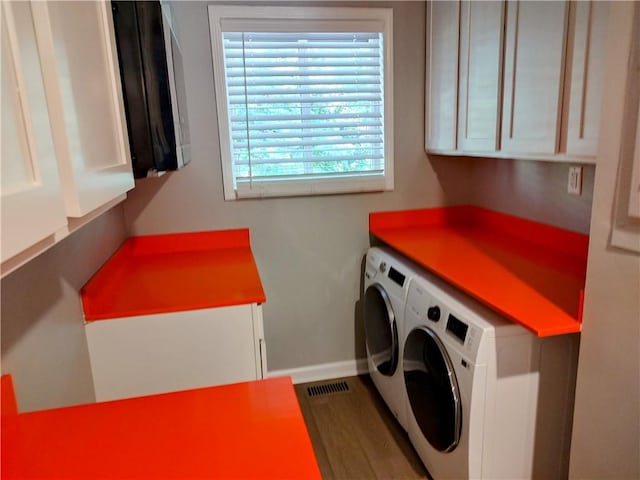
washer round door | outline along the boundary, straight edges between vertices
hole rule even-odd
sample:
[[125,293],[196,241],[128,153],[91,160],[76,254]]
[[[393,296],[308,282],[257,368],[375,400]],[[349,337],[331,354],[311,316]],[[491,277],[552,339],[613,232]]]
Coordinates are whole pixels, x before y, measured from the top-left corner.
[[456,376],[450,359],[444,346],[434,331],[427,327],[418,327],[411,331],[407,338],[404,346],[403,367],[406,388],[411,409],[421,432],[433,448],[441,452],[452,452],[459,443],[462,425],[462,408]]
[[372,284],[367,288],[364,298],[364,323],[366,342],[368,353],[380,374],[391,377],[397,369],[399,352],[399,341],[395,315],[389,298],[383,287],[378,284]]

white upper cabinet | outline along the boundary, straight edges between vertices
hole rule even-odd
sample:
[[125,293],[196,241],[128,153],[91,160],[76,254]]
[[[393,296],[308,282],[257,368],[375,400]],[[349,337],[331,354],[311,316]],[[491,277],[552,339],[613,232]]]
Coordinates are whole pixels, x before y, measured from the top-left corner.
[[566,31],[568,15],[568,3],[557,1],[509,1],[507,5],[504,71],[504,82],[502,132],[501,149],[507,153],[513,152],[527,154],[556,154],[559,146]]
[[460,37],[460,59],[458,146],[461,151],[492,152],[499,149],[499,136],[502,80],[503,34],[505,3],[501,1],[473,2],[462,2]]
[[434,1],[427,4],[427,23],[426,46],[427,50],[426,75],[427,80],[425,93],[427,106],[425,113],[425,123],[426,127],[425,144],[426,149],[430,151],[445,151],[456,150],[458,86],[458,65],[460,10],[460,3],[456,1]]
[[608,57],[606,61],[607,70],[606,74],[607,88],[604,94],[603,110],[621,112],[621,122],[609,125],[602,125],[601,131],[604,135],[602,139],[602,147],[599,157],[608,162],[617,163],[617,175],[612,216],[610,242],[612,246],[640,253],[640,3],[636,3],[635,7],[626,11],[627,18],[622,21],[620,11],[617,7],[610,10],[618,17],[610,18],[610,28],[615,28],[621,33],[609,34]]
[[134,186],[125,117],[109,2],[99,1],[67,2],[0,1],[2,82],[1,201],[1,263],[0,273],[4,276],[126,198],[125,193]]
[[1,258],[3,262],[23,250],[52,235],[67,224],[50,126],[30,2],[2,2],[0,6],[2,83],[1,198]]
[[81,217],[122,195],[134,186],[130,157],[118,63],[109,1],[68,2],[33,2],[34,17],[55,146],[68,217]]
[[444,154],[485,156],[593,163],[596,157],[603,88],[603,62],[609,4],[605,2],[528,1],[465,1],[459,2],[428,2],[427,35],[426,121],[425,143],[427,151]]
[[595,156],[597,153],[601,106],[603,98],[604,58],[607,35],[607,28],[609,3],[601,1],[572,2],[571,22],[572,34],[570,38],[572,55],[570,73],[566,148],[567,154],[576,155]]

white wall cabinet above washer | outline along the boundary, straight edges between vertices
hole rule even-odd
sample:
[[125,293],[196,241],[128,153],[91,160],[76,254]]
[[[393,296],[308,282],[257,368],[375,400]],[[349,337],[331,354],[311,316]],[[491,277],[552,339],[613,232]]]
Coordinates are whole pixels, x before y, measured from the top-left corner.
[[463,151],[484,151],[491,152],[499,149],[499,137],[501,112],[502,70],[505,3],[501,1],[490,1],[488,2],[462,2],[460,37],[460,64],[458,132],[459,148]]
[[[595,159],[602,93],[602,65],[608,7],[604,2],[528,1],[430,2],[427,10],[426,149],[428,153],[594,163]],[[442,72],[455,72],[455,76],[449,74],[445,83]],[[450,32],[446,37],[437,32]],[[450,113],[455,107],[457,115]],[[460,11],[457,17],[451,13]]]
[[566,152],[570,155],[596,156],[597,152],[602,102],[604,89],[605,55],[609,6],[607,2],[597,1],[586,1],[571,3],[570,36],[569,35],[571,63],[568,65],[570,74],[566,84],[569,89],[566,136]]
[[425,109],[425,144],[426,150],[450,151],[457,149],[456,130],[457,126],[458,66],[460,8],[460,2],[456,1],[445,2],[441,1],[427,2],[427,21],[426,46],[427,50],[426,67],[427,71],[425,97],[429,108]]
[[568,3],[555,1],[543,2],[511,1],[507,3],[505,44],[503,107],[501,148],[505,153],[544,154],[554,154],[558,151],[563,80]]
[[618,158],[610,159],[618,162],[615,198],[610,241],[612,246],[638,253],[640,249],[640,6],[636,5],[631,33],[631,41],[628,53],[624,50],[616,52],[617,60],[620,64],[626,63],[628,69],[624,83],[624,106],[620,144]]

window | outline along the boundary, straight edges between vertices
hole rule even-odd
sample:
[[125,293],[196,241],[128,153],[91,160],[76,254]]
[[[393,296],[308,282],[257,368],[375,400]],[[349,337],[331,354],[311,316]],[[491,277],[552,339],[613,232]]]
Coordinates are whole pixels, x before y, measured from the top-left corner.
[[209,13],[225,199],[391,190],[393,186],[392,28],[392,10],[384,8],[354,8],[209,6]]

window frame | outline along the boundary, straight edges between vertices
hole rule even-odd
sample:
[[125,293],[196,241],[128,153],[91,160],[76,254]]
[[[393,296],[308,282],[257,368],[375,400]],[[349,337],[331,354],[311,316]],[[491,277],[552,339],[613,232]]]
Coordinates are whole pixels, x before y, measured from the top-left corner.
[[[393,8],[345,7],[283,7],[261,6],[212,5],[208,7],[220,149],[220,158],[222,169],[225,201],[246,198],[279,197],[388,191],[394,188],[393,156],[394,152],[393,65]],[[225,59],[222,38],[222,34],[229,31],[275,32],[282,31],[328,32],[375,31],[382,33],[383,88],[384,160],[384,175],[370,175],[358,174],[327,178],[318,177],[306,179],[261,181],[249,181],[249,187],[237,188],[233,170],[230,135],[230,123],[224,63]]]

